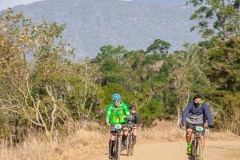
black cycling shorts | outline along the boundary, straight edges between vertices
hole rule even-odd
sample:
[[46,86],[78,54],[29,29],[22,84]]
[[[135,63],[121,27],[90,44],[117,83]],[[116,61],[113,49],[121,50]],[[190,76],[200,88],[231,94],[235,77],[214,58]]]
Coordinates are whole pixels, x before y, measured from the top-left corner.
[[[186,121],[186,130],[190,128],[192,129],[196,127],[194,126],[200,126],[204,127],[204,124],[195,124],[187,123]],[[202,133],[204,136],[205,132],[205,128]]]

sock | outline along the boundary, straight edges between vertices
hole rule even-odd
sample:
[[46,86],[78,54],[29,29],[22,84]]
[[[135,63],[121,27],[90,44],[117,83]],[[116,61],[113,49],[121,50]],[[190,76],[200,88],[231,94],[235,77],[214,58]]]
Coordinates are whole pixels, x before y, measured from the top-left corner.
[[187,144],[188,148],[191,148],[192,144],[190,143]]

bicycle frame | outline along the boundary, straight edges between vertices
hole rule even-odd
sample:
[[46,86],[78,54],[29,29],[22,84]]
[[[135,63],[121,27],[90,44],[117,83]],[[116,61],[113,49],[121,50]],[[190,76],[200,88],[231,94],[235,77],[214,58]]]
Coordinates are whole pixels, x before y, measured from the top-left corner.
[[201,135],[204,130],[204,127],[198,126],[194,126],[196,127],[192,128],[193,132],[192,147],[192,153],[189,157],[190,160],[201,160],[202,157],[201,156],[202,148]]
[[128,138],[127,152],[127,156],[132,155],[133,155],[134,149],[133,138],[133,134],[132,130],[133,124],[129,123],[131,124],[128,124],[128,130],[129,128],[128,133],[128,135],[127,140]]

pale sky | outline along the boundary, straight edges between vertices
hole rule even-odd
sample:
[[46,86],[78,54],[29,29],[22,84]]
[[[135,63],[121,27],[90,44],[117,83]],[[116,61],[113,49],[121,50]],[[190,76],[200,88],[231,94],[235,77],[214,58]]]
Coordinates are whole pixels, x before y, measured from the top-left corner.
[[[25,5],[35,2],[40,1],[44,1],[42,0],[0,0],[0,12],[1,10],[5,10],[9,7],[13,7],[19,5],[23,5],[21,4]],[[141,2],[141,1],[153,3],[159,3],[163,0],[133,0],[136,1]],[[166,3],[166,1],[170,3],[170,4],[174,2],[179,2],[181,4],[185,4],[186,0],[164,0]],[[133,1],[131,0],[119,0],[122,1]]]
[[18,5],[22,5],[23,4],[24,5],[32,3],[38,1],[42,1],[40,0],[0,0],[0,11],[3,10],[7,9],[9,7],[13,7]]

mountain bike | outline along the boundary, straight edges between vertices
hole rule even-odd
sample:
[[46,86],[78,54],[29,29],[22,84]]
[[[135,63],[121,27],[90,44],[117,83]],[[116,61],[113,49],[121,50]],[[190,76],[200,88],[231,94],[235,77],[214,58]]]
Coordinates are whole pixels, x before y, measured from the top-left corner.
[[[121,144],[121,148],[120,152],[124,151],[125,150],[126,150],[126,154],[128,157],[129,153],[129,147],[130,141],[129,136],[128,136],[130,132],[129,133],[130,130],[128,129],[130,129],[128,124],[123,124],[122,127],[121,131],[125,132],[126,130],[128,133],[128,135],[127,135],[125,140],[123,144]],[[121,140],[122,140],[124,135],[123,134],[122,132],[121,136]]]
[[134,124],[130,123],[128,125],[128,129],[129,129],[126,145],[127,143],[126,148],[127,156],[132,155],[133,155],[134,151],[134,147],[133,138],[134,134],[133,136],[132,128]]
[[120,160],[121,146],[122,137],[121,133],[123,126],[120,124],[115,124],[114,127],[116,131],[115,142],[114,146],[113,144],[112,155],[112,159],[115,160]]
[[202,158],[201,151],[202,153],[202,143],[200,137],[204,130],[204,127],[200,126],[194,126],[196,127],[192,127],[193,133],[193,138],[191,144],[192,142],[192,149],[191,147],[192,152],[190,156],[189,157],[190,160],[201,160]]

